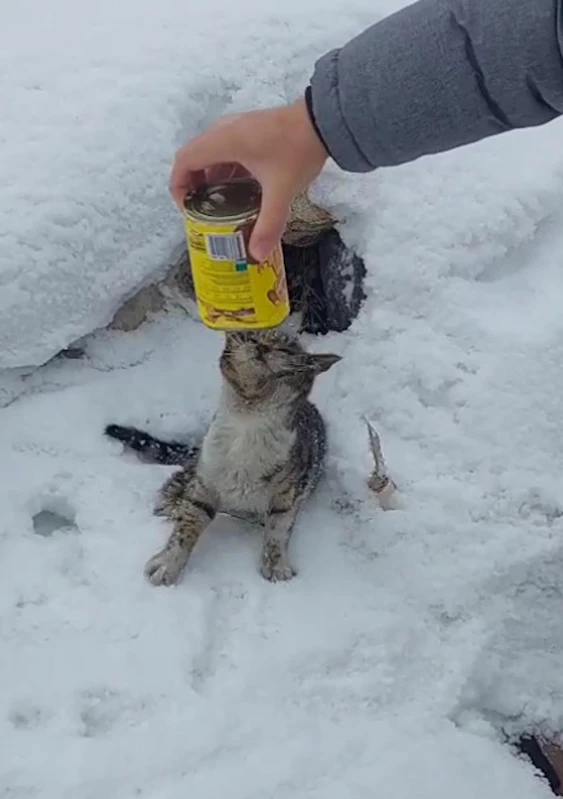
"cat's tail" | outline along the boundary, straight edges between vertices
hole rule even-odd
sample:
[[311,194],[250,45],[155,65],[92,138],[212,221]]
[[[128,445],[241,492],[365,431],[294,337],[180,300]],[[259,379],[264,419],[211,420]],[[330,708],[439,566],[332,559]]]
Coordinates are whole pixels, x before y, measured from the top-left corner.
[[158,439],[145,432],[135,428],[112,424],[105,427],[105,434],[109,437],[120,441],[127,447],[140,454],[145,461],[167,465],[186,465],[198,457],[199,447],[174,441],[166,442]]

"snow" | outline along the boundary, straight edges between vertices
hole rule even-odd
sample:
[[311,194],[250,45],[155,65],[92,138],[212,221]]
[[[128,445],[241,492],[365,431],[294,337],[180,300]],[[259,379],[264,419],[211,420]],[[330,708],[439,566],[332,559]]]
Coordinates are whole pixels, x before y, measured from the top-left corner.
[[[366,381],[345,366],[324,376],[315,397],[331,422],[333,448],[326,481],[298,523],[292,552],[300,575],[289,585],[270,586],[257,574],[258,534],[223,518],[200,542],[185,580],[174,590],[155,590],[142,578],[142,566],[166,536],[165,523],[150,514],[153,495],[170,468],[141,464],[99,434],[109,420],[142,425],[161,435],[175,435],[205,425],[217,387],[218,336],[180,314],[162,318],[134,334],[104,333],[88,341],[86,361],[56,361],[33,375],[28,395],[2,411],[1,442],[4,492],[1,573],[3,677],[0,687],[3,788],[14,795],[45,797],[184,796],[294,796],[363,797],[380,788],[392,796],[502,796],[547,796],[547,788],[496,739],[488,718],[491,708],[476,698],[497,675],[482,662],[502,665],[502,643],[521,646],[539,618],[551,620],[543,679],[520,680],[536,650],[523,649],[510,700],[545,703],[560,684],[558,612],[549,613],[554,587],[531,582],[522,564],[551,557],[558,520],[545,521],[547,494],[514,493],[529,498],[529,511],[511,510],[510,496],[485,481],[471,485],[468,470],[447,473],[441,439],[400,437],[382,416],[389,458],[403,489],[404,511],[379,513],[363,487],[367,445],[351,396]],[[516,598],[525,607],[531,625],[523,638],[515,629],[491,650],[487,641]],[[400,373],[379,368],[375,358],[371,371],[380,378],[378,396],[389,403],[400,394]],[[34,532],[32,519],[43,511],[68,519],[66,530]],[[332,342],[350,361],[360,344],[357,331]],[[368,410],[375,408],[369,387],[361,391]],[[535,543],[528,540],[526,521],[534,527]],[[495,687],[493,701],[507,701]],[[524,601],[531,594],[538,612]]]
[[233,6],[225,0],[208,0],[201,4],[165,0],[156,4],[148,0],[103,0],[87,4],[56,0],[43,5],[35,0],[22,0],[3,10],[0,32],[0,93],[2,97],[2,147],[0,151],[0,183],[2,187],[0,267],[0,368],[41,364],[83,335],[108,323],[124,298],[160,272],[174,245],[182,240],[181,219],[167,191],[170,166],[176,148],[217,115],[253,106],[277,103],[297,97],[310,74],[314,57],[360,29],[374,15],[357,3],[336,28],[319,0],[308,0],[305,7],[297,0],[256,4],[249,0]]
[[[312,348],[338,351],[345,359],[320,379],[314,395],[329,424],[330,448],[326,479],[299,518],[291,548],[298,575],[290,584],[271,586],[258,575],[259,533],[222,518],[199,542],[184,581],[174,589],[155,589],[141,576],[144,563],[164,541],[167,525],[151,513],[154,494],[171,469],[139,463],[101,435],[107,422],[132,423],[165,437],[202,429],[212,413],[219,382],[216,364],[222,338],[180,312],[159,317],[134,333],[100,332],[86,339],[83,360],[56,359],[30,374],[15,370],[1,378],[0,444],[3,494],[0,521],[0,741],[0,795],[45,799],[276,798],[447,797],[533,799],[552,795],[529,764],[517,758],[503,738],[528,729],[563,730],[562,624],[563,335],[561,265],[563,246],[563,125],[556,123],[371,176],[347,176],[329,168],[314,193],[341,221],[341,235],[367,260],[369,297],[352,330],[309,342]],[[217,0],[198,8],[172,1],[78,5],[56,0],[45,6],[23,0],[3,12],[0,48],[3,107],[0,205],[2,305],[0,336],[3,367],[36,364],[109,319],[122,298],[155,272],[182,235],[165,190],[169,160],[177,143],[222,110],[278,101],[298,92],[316,54],[362,27],[374,13],[369,3],[347,4],[337,23],[313,1],[276,6],[242,4],[233,12]],[[382,512],[364,484],[371,468],[363,415],[375,422],[402,499],[400,510]]]

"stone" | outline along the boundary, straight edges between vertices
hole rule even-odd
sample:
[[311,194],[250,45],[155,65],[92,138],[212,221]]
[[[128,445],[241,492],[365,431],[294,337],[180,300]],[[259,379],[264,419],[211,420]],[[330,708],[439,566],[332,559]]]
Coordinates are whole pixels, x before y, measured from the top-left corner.
[[563,750],[560,745],[552,741],[548,741],[534,735],[530,734],[521,736],[517,744],[518,749],[529,758],[532,763],[543,775],[546,779],[552,791],[556,795],[563,795]]
[[346,330],[357,316],[365,297],[363,286],[366,272],[363,260],[345,246],[336,230],[332,230],[319,241],[319,266],[326,310],[326,322],[328,330],[338,332]]
[[122,305],[115,315],[109,326],[110,329],[120,330],[124,332],[130,332],[137,329],[147,318],[150,313],[154,313],[163,309],[164,305],[164,298],[160,289],[155,283],[144,287]]
[[336,221],[328,211],[309,199],[307,192],[302,192],[294,200],[286,227],[282,238],[283,244],[299,247],[307,247],[316,243],[329,231],[334,227]]

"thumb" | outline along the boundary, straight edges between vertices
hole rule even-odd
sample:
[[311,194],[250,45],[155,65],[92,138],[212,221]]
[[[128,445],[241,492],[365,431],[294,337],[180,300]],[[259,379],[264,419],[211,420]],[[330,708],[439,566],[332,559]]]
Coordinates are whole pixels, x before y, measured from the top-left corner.
[[282,237],[290,212],[291,204],[294,198],[294,194],[288,187],[280,186],[279,183],[273,182],[262,186],[262,193],[261,208],[250,239],[250,249],[253,257],[260,262],[268,258]]

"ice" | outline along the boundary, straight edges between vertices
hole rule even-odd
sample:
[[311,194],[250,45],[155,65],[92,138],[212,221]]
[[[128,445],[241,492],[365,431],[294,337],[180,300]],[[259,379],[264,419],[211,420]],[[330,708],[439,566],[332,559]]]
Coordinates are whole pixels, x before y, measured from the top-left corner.
[[[327,476],[298,521],[291,549],[298,576],[288,584],[271,586],[258,574],[259,532],[221,517],[199,543],[182,584],[172,589],[154,589],[141,575],[144,563],[165,541],[166,523],[151,514],[154,494],[172,468],[143,464],[101,435],[106,423],[132,424],[174,439],[206,426],[220,385],[216,362],[222,338],[180,312],[160,316],[134,333],[100,332],[81,341],[83,358],[58,358],[39,369],[8,372],[0,379],[0,467],[3,492],[0,519],[0,796],[45,799],[185,799],[395,798],[522,799],[550,797],[549,788],[508,745],[522,730],[563,730],[562,632],[563,538],[563,337],[561,257],[563,250],[563,125],[556,123],[369,176],[347,176],[329,168],[313,192],[338,217],[341,236],[366,260],[368,297],[360,317],[348,332],[308,341],[317,350],[340,352],[345,359],[320,379],[314,395],[329,424]],[[3,145],[0,151],[1,366],[37,364],[108,320],[124,296],[157,271],[182,235],[166,189],[170,157],[182,139],[225,110],[288,99],[299,91],[316,55],[397,4],[357,2],[328,9],[312,0],[274,5],[161,2],[38,3],[23,0],[3,10],[0,40]],[[372,470],[364,418],[374,422],[402,500],[399,510],[383,512],[365,483]]]

